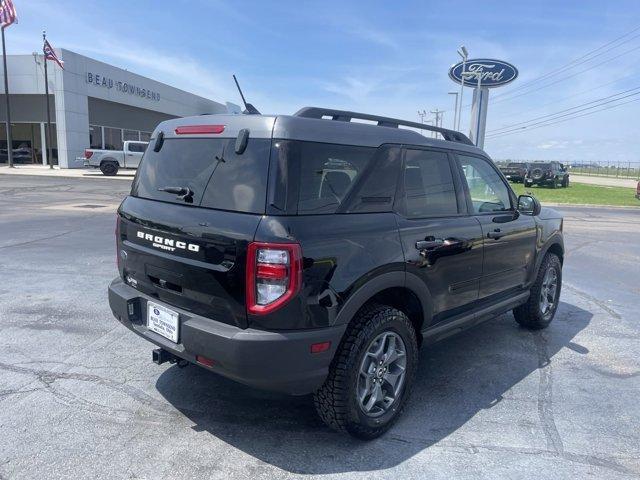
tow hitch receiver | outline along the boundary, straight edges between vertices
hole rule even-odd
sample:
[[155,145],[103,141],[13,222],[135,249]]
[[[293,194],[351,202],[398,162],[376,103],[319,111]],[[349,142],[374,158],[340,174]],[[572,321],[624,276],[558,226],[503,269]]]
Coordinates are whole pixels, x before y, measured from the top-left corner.
[[172,364],[177,364],[181,368],[186,367],[189,363],[188,361],[184,360],[165,350],[161,348],[157,348],[152,351],[152,358],[153,362],[159,365],[168,362]]

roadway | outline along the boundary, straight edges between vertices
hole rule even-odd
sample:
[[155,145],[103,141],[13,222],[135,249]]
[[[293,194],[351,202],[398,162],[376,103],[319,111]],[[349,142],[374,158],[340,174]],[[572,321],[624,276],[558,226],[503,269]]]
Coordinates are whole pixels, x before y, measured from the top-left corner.
[[0,479],[238,478],[259,479],[314,477],[349,479],[406,478],[523,478],[637,478],[640,474],[640,402],[640,328],[637,321],[640,304],[640,210],[563,207],[567,247],[561,303],[556,319],[547,331],[533,333],[518,327],[510,313],[423,351],[416,386],[403,418],[386,436],[366,444],[328,430],[316,417],[309,397],[289,397],[243,387],[194,366],[185,368],[151,363],[151,345],[128,331],[113,319],[106,300],[106,287],[115,275],[114,209],[129,189],[128,181],[0,175]]

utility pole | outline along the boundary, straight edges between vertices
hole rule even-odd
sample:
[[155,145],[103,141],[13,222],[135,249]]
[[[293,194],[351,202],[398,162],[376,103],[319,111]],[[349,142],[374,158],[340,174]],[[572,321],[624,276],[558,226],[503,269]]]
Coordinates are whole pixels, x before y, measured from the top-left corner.
[[423,109],[421,112],[419,109],[417,113],[421,120],[421,123],[425,124],[424,120],[427,115],[428,115],[426,111],[426,110]]
[[437,108],[433,111],[430,112],[435,115],[435,126],[438,127],[442,127],[442,122],[444,111],[440,110]]

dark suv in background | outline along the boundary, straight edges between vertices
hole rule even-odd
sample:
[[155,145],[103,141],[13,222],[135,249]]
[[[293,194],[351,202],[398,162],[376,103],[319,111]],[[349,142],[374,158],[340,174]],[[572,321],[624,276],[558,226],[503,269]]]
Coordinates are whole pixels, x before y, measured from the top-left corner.
[[[419,347],[448,337],[512,309],[517,323],[535,330],[549,326],[558,307],[564,253],[561,216],[528,195],[517,197],[489,157],[458,132],[390,118],[317,108],[305,108],[292,116],[214,115],[163,121],[154,132],[128,196],[118,208],[116,233],[119,276],[109,286],[109,304],[119,322],[159,347],[153,352],[154,362],[192,363],[250,386],[298,395],[312,394],[318,414],[330,427],[363,438],[374,438],[389,428],[403,410],[416,373]],[[435,131],[443,140],[426,137],[409,128]]]
[[559,186],[565,188],[569,186],[569,174],[564,165],[559,162],[554,161],[550,162],[538,162],[531,164],[527,174],[524,180],[525,187],[529,187],[533,185],[548,186],[555,188]]
[[507,179],[515,183],[520,183],[524,182],[526,176],[530,168],[530,164],[525,162],[511,162],[499,168]]

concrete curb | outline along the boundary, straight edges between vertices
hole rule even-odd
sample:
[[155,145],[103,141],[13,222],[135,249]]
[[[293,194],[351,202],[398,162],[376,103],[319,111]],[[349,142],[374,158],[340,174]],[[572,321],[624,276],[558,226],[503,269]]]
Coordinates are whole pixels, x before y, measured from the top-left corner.
[[580,204],[558,203],[548,203],[546,202],[542,204],[543,206],[554,207],[569,207],[592,208],[598,208],[621,209],[640,209],[640,200],[637,206],[623,206],[615,205],[593,204]]
[[111,179],[132,181],[135,174],[120,174],[113,176],[104,176],[99,170],[73,169],[66,170],[56,169],[51,170],[47,169],[25,168],[17,167],[13,169],[12,170],[5,166],[0,167],[0,175],[17,176],[29,176],[55,178],[73,178],[96,179]]

